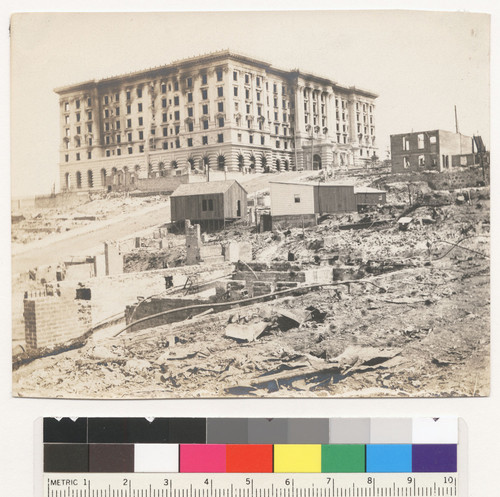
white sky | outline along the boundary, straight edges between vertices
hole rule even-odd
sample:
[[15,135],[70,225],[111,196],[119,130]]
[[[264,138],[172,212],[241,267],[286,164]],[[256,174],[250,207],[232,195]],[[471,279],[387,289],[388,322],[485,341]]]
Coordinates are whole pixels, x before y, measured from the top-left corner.
[[401,11],[283,11],[275,12],[148,13],[18,14],[11,19],[11,153],[12,195],[16,197],[49,192],[54,181],[58,187],[59,120],[58,97],[52,90],[58,86],[125,73],[167,63],[178,59],[227,48],[260,58],[284,69],[298,68],[328,77],[342,84],[361,86],[379,93],[376,115],[379,155],[384,158],[391,134],[414,130],[441,129],[454,130],[454,105],[457,105],[460,132],[470,135],[480,133],[489,145],[489,51],[490,17],[484,14]]

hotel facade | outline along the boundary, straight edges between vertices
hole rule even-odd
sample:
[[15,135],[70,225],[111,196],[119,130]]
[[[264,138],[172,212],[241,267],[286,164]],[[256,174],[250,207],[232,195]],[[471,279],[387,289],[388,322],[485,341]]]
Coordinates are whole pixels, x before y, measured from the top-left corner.
[[342,86],[331,80],[297,70],[286,71],[250,57],[228,51],[221,51],[130,74],[85,82],[55,89],[60,101],[60,190],[101,190],[113,180],[160,177],[176,174],[206,174],[208,170],[252,172],[272,172],[360,166],[371,161],[377,150],[375,135],[375,93],[353,87]]

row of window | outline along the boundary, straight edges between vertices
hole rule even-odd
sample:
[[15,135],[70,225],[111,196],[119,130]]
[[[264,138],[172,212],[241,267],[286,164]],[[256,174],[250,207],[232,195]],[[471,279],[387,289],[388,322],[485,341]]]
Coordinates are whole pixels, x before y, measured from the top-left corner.
[[[64,102],[64,112],[69,112],[70,110],[70,106],[69,102]],[[75,105],[76,109],[80,109],[81,107],[81,103],[80,99],[76,99],[78,100],[75,100]],[[92,103],[92,99],[90,97],[86,99],[87,103],[87,107],[91,107]]]
[[358,134],[364,132],[365,135],[368,135],[368,131],[370,135],[374,135],[375,133],[375,129],[372,125],[372,127],[364,126],[363,128],[361,124],[358,124],[357,126],[357,130]]
[[[208,119],[201,119],[202,129],[209,129],[209,123]],[[220,117],[216,120],[218,127],[224,127],[225,123],[224,117]],[[109,132],[113,129],[111,123],[107,122],[103,124],[105,132]],[[185,129],[189,132],[194,131],[194,122],[188,122]],[[121,130],[121,123],[118,119],[115,123],[115,130]],[[126,125],[127,129],[132,128],[132,119],[127,119]],[[143,117],[138,117],[138,126],[143,126],[144,124]],[[167,113],[162,113],[162,122],[167,122]],[[77,137],[81,134],[81,127],[77,125],[76,132]],[[252,127],[252,120],[248,119],[247,122],[247,126],[250,130]],[[177,111],[174,115],[176,121],[180,121],[180,115]],[[259,120],[258,124],[259,130],[263,130],[263,122]],[[139,132],[139,139],[143,140],[144,133],[141,129]],[[75,142],[77,147],[80,147],[80,139],[75,137]],[[241,118],[237,117],[236,122],[237,127],[241,125]],[[180,126],[175,126],[175,134],[179,134],[180,130]],[[70,128],[66,128],[66,137],[70,138]],[[92,124],[88,124],[87,129],[90,134],[92,131]],[[286,126],[283,126],[283,134],[287,135],[288,130]],[[275,125],[275,134],[279,134],[279,125]],[[188,108],[188,115],[192,117],[192,108]],[[166,136],[167,128],[163,128],[163,136]],[[131,137],[132,133],[128,132],[129,141],[132,141]],[[204,114],[208,114],[208,108],[203,109]],[[120,141],[120,135],[116,136],[118,144]],[[109,136],[106,136],[106,143],[109,144]],[[92,138],[89,138],[89,145],[92,145]],[[223,106],[218,107],[219,111],[223,111]],[[278,121],[278,116],[275,112],[275,120]],[[284,114],[283,119],[286,123],[286,114]],[[151,129],[151,134],[155,134],[155,130]],[[69,141],[66,141],[67,145],[69,149]],[[172,113],[169,118],[172,119]]]
[[[162,149],[166,150],[170,148],[177,149],[181,148],[181,143],[179,137],[174,141],[170,142],[170,147],[168,141],[164,141],[162,144]],[[279,149],[283,147],[285,150],[289,148],[289,143],[286,139],[285,141],[275,140],[275,148]],[[187,147],[194,147],[193,138],[189,137],[186,141]],[[224,143],[224,135],[221,133],[217,135],[217,143]],[[115,150],[108,150],[105,151],[106,158],[115,155]],[[205,135],[201,137],[202,139],[202,145],[208,145],[208,136]],[[126,150],[130,155],[134,153],[134,149],[133,146],[128,146]],[[254,136],[249,133],[248,138],[250,144],[254,144]],[[75,155],[75,161],[81,161],[81,153],[77,152]],[[260,141],[261,145],[265,145],[265,135],[260,135]],[[87,159],[92,160],[92,151],[87,151]],[[144,153],[144,145],[139,145],[139,153]],[[120,156],[122,152],[121,148],[116,148],[116,155]],[[237,137],[239,142],[242,142],[242,134],[240,133]],[[69,154],[65,154],[65,162],[69,162]],[[110,146],[110,143],[107,139],[106,144]],[[129,141],[132,141],[131,136],[128,136]],[[117,143],[121,143],[119,139]]]
[[[82,117],[80,112],[78,112],[75,114],[76,122],[80,122]],[[92,111],[88,111],[87,114],[87,120],[90,121],[93,119]],[[65,115],[65,124],[70,124],[70,117],[69,115]]]
[[372,104],[362,103],[361,105],[360,102],[356,102],[356,109],[357,111],[361,109],[364,111],[362,112],[368,112],[372,113],[374,108]]
[[[424,149],[425,147],[425,137],[426,133],[419,133],[417,136],[417,148],[420,149]],[[403,137],[403,150],[407,151],[410,150],[410,139],[408,136],[404,136],[406,137]],[[428,134],[429,142],[431,145],[435,145],[437,142],[437,137],[434,135],[429,136]]]
[[[373,124],[373,117],[371,114],[368,118],[368,115],[364,113],[362,121],[365,124],[367,124],[369,120],[370,125],[371,124]],[[361,122],[361,116],[359,112],[357,113],[356,114],[356,118],[357,122]]]
[[[431,157],[430,164],[427,164],[425,155],[419,155],[418,158],[418,165],[420,166],[424,166],[429,165],[433,167],[437,167],[437,161],[436,157]],[[403,166],[404,168],[408,168],[411,166],[410,157],[405,156],[404,158],[403,156]],[[444,155],[443,156],[443,165],[448,168],[449,162],[448,156]]]
[[[115,92],[114,97],[107,95],[103,96],[103,101],[104,105],[109,105],[113,102],[120,102],[120,94]],[[360,107],[360,102],[356,102],[356,111],[362,108],[363,112],[373,112],[373,105],[364,103]],[[340,107],[343,109],[347,108],[347,101],[344,99],[335,98],[336,108]],[[208,99],[208,88],[201,88],[201,95],[203,100]],[[187,88],[193,88],[193,78],[189,76],[186,80]],[[221,98],[224,94],[223,86],[217,86],[217,96]],[[136,91],[137,98],[142,98],[143,94],[142,88],[137,88]],[[217,70],[217,81],[222,82],[222,70]],[[161,91],[164,95],[167,91],[167,84],[162,82]],[[173,91],[179,91],[179,85],[178,81],[174,81],[173,86]],[[206,85],[208,81],[206,74],[202,74],[202,85]],[[69,102],[64,102],[64,111],[68,113],[70,109]],[[261,88],[261,79],[258,75],[256,78],[256,87]],[[250,100],[250,89],[245,88],[245,98]],[[131,101],[131,90],[126,90],[126,100]],[[235,85],[233,90],[234,96],[239,96],[239,88]],[[238,71],[233,71],[233,80],[238,82]],[[278,94],[278,86],[276,82],[273,85],[273,93]],[[250,75],[245,73],[245,84],[249,84],[250,80]],[[177,94],[174,98],[174,105],[179,105],[179,97]],[[317,101],[317,92],[312,91],[312,100]],[[79,98],[75,102],[76,109],[80,109],[81,106]],[[308,96],[308,90],[304,89],[304,96],[306,100],[305,105],[307,104]],[[92,103],[92,99],[88,96],[87,101],[87,106],[91,107]],[[190,91],[187,95],[188,101],[192,101],[193,96]],[[257,90],[256,95],[259,102],[261,98],[261,92]],[[274,107],[278,107],[278,99],[274,96]],[[282,95],[286,95],[286,87],[282,85]],[[323,93],[321,93],[320,100],[324,102],[325,98]],[[162,105],[166,107],[166,99],[162,99]],[[169,91],[172,91],[172,86],[169,82],[168,87]],[[283,107],[284,109],[287,101],[283,100]],[[266,87],[268,90],[268,84],[266,81]]]

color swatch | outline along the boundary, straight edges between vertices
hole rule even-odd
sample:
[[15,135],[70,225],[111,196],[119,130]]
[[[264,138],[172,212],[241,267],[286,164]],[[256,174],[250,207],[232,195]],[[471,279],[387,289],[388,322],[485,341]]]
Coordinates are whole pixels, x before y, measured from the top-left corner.
[[356,473],[457,472],[458,423],[456,418],[445,419],[363,418],[304,419],[226,418],[90,418],[68,419],[45,418],[44,423],[44,472],[49,473],[128,473]]

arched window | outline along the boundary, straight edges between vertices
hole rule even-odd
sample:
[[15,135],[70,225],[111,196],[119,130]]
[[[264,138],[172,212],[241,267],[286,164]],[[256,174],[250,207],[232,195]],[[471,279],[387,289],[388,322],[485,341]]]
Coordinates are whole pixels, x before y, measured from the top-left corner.
[[224,170],[225,166],[225,157],[223,155],[219,155],[218,158],[218,169],[220,170]]
[[171,162],[171,168],[173,169],[177,169],[178,167],[178,165],[177,160],[176,162],[175,160]]
[[68,188],[68,191],[71,187],[70,173],[65,173],[65,184],[67,190]]
[[241,154],[239,154],[238,157],[238,165],[240,172],[244,170],[244,156]]
[[82,188],[82,176],[80,171],[77,171],[76,174],[76,185],[78,189]]
[[256,165],[256,160],[254,156],[252,155],[250,158],[250,167],[252,170],[255,169]]
[[281,164],[279,159],[276,159],[276,170],[279,172],[281,169]]
[[192,157],[187,160],[187,161],[189,165],[190,170],[195,170],[195,161]]
[[111,173],[112,171],[112,176],[115,176],[117,173],[117,168],[115,167],[113,167]]
[[321,155],[315,154],[313,158],[313,169],[316,170],[322,169]]
[[269,173],[269,169],[267,165],[267,160],[264,154],[263,156],[262,154],[261,159],[261,164],[263,172],[267,173],[268,171]]
[[152,177],[153,167],[153,166],[150,162],[148,165],[148,177],[150,178]]
[[289,162],[290,161],[286,160],[284,162],[284,167],[285,171],[289,171],[290,165],[289,167]]
[[209,156],[204,156],[203,158],[203,162],[204,166],[209,167],[210,165],[210,161]]
[[104,169],[101,169],[101,185],[104,186],[106,185],[106,175],[107,177],[106,169],[102,168]]
[[162,177],[166,175],[165,166],[163,162],[159,162],[158,165],[159,176]]
[[137,165],[135,165],[134,170],[136,173],[140,173],[139,172],[141,168],[141,167],[138,163]]
[[92,170],[88,170],[87,173],[88,186],[89,188],[93,188],[93,174]]

